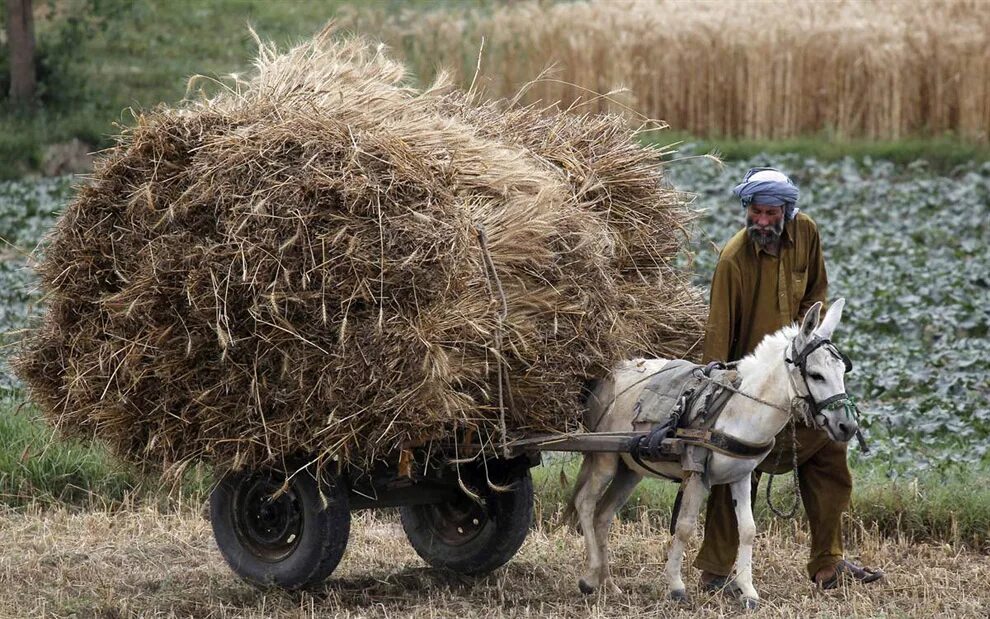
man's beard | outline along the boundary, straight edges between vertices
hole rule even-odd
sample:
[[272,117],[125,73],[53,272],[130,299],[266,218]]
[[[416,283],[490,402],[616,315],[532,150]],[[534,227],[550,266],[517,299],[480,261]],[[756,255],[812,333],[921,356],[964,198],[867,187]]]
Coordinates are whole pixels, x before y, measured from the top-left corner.
[[746,217],[746,227],[748,235],[754,241],[762,248],[772,247],[778,244],[784,228],[784,219],[782,218],[769,228],[761,228],[756,225],[750,217]]

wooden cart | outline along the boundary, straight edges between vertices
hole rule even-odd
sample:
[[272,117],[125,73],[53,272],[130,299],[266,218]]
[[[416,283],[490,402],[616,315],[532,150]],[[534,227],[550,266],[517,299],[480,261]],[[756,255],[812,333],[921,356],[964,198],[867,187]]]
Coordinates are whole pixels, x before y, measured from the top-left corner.
[[[530,469],[541,462],[541,452],[626,452],[631,442],[646,434],[629,432],[533,436],[507,444],[495,454],[476,445],[458,445],[458,465],[425,450],[406,450],[395,465],[383,465],[371,471],[347,469],[315,475],[310,468],[232,472],[221,479],[210,497],[211,523],[220,551],[233,570],[243,579],[258,585],[295,589],[319,584],[331,574],[343,556],[349,536],[351,511],[398,506],[403,528],[415,551],[430,565],[468,575],[486,574],[510,560],[521,546],[531,525],[533,510],[533,488]],[[665,439],[663,449],[672,455],[681,451],[678,439]]]

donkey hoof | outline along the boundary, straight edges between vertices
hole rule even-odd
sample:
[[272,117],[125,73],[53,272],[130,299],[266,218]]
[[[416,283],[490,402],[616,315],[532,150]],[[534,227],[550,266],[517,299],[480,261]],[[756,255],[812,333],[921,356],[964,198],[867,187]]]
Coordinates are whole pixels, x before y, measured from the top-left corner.
[[759,599],[751,597],[743,596],[740,599],[743,610],[748,611],[753,611],[758,610],[760,604]]
[[584,595],[589,595],[595,592],[595,588],[587,583],[585,579],[581,578],[578,583],[579,589]]
[[669,595],[669,599],[677,603],[681,604],[685,604],[689,602],[689,598],[687,594],[685,589],[679,589],[670,591]]

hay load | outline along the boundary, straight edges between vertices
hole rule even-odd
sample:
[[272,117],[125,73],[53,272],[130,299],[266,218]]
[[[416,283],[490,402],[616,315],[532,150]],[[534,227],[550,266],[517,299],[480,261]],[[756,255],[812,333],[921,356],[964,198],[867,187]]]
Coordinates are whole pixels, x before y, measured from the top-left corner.
[[283,55],[263,47],[253,77],[216,96],[144,113],[105,156],[53,230],[40,271],[48,307],[44,322],[27,337],[15,367],[53,424],[69,434],[98,437],[127,459],[176,471],[196,459],[224,467],[258,466],[301,452],[366,464],[402,446],[473,430],[484,439],[577,428],[582,384],[633,352],[689,356],[700,335],[705,307],[685,277],[669,263],[685,239],[686,201],[664,182],[659,152],[639,145],[621,117],[567,115],[554,108],[515,108],[505,102],[482,103],[441,83],[422,91],[403,86],[406,72],[380,49],[358,39],[339,40],[329,30]]

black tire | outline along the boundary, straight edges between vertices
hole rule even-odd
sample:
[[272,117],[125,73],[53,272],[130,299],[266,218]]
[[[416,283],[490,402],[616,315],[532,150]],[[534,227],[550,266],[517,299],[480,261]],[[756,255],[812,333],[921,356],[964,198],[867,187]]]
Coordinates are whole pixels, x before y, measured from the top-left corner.
[[275,586],[287,589],[297,589],[322,583],[337,566],[345,551],[350,529],[350,516],[347,487],[325,474],[320,482],[306,468],[294,475],[283,493],[272,499],[287,478],[284,472],[274,470],[237,472],[226,475],[212,492],[210,499],[211,522],[215,538],[222,555],[236,574],[248,582],[262,587]]
[[418,555],[433,567],[448,569],[466,575],[481,575],[489,573],[509,561],[517,552],[527,536],[533,518],[533,487],[529,469],[517,469],[498,475],[491,471],[493,483],[510,485],[510,490],[501,492],[490,489],[483,475],[477,474],[470,476],[462,472],[466,485],[482,497],[482,505],[462,493],[456,500],[435,504],[400,507],[401,522],[408,539]]

